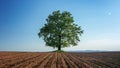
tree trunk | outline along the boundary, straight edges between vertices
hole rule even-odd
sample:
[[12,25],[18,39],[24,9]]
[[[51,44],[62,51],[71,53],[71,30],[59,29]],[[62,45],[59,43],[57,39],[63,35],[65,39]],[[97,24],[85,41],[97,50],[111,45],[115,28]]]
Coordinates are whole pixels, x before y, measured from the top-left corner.
[[59,45],[58,48],[58,50],[61,50],[61,45]]
[[59,39],[58,50],[61,50],[61,35],[59,35]]

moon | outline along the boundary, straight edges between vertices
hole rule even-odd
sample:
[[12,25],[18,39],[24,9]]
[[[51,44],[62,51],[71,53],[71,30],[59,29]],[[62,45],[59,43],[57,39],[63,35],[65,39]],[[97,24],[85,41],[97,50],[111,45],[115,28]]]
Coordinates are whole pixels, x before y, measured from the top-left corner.
[[108,15],[111,15],[111,12],[108,12]]

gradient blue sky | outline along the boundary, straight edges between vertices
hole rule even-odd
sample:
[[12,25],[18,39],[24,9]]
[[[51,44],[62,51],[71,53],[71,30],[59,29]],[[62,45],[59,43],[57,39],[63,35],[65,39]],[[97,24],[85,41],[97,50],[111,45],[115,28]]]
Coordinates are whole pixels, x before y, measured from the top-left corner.
[[120,51],[120,0],[0,0],[0,51],[50,51],[54,50],[53,48],[45,46],[45,42],[42,39],[42,37],[40,40],[37,34],[39,31],[39,30],[46,22],[45,20],[49,14],[50,14],[54,11],[58,10],[63,11],[67,11],[71,12],[73,17],[74,17],[75,23],[82,27],[82,28],[84,31],[84,33],[81,38],[81,42],[77,44],[79,45],[74,47],[63,48],[63,50],[103,50],[116,51]]

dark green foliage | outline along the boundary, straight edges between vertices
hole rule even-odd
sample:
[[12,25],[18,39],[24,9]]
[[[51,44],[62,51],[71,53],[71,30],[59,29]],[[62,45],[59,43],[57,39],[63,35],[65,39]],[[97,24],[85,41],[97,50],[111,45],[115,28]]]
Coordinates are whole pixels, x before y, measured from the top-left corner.
[[80,42],[79,35],[82,36],[80,35],[84,32],[83,31],[80,26],[79,26],[75,24],[74,23],[73,17],[72,17],[70,12],[65,11],[61,13],[60,13],[59,9],[58,11],[55,11],[51,14],[50,14],[46,20],[48,22],[44,25],[45,26],[41,28],[39,33],[38,34],[39,37],[43,37],[44,41],[45,41],[47,46],[50,46],[54,48],[58,48],[58,50],[61,50],[61,48],[68,47],[71,45],[76,46],[78,42],[79,40]]

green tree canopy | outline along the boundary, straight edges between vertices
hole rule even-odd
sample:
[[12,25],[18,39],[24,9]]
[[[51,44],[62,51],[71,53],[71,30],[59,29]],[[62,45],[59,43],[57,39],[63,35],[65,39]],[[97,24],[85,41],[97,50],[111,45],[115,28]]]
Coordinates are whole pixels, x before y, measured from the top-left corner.
[[71,45],[76,46],[79,41],[80,41],[79,36],[82,36],[80,35],[84,32],[83,31],[80,26],[76,25],[74,22],[74,20],[70,12],[65,11],[61,13],[59,10],[58,11],[54,11],[53,13],[49,15],[47,19],[46,18],[47,23],[41,28],[39,33],[38,34],[39,37],[43,37],[44,41],[45,41],[47,46],[50,46],[54,48],[58,48],[58,50],[61,50],[61,48],[68,47]]

